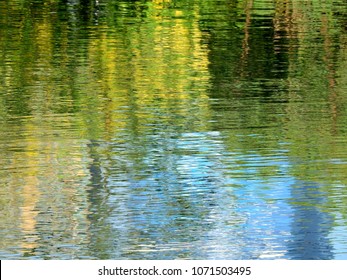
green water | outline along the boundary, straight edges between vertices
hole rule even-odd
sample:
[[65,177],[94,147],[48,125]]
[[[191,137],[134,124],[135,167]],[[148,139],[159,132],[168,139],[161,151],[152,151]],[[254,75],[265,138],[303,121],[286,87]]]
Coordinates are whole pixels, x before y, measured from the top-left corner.
[[238,0],[144,0],[140,1],[90,0],[0,0],[0,258],[6,259],[347,259],[347,2],[342,0]]

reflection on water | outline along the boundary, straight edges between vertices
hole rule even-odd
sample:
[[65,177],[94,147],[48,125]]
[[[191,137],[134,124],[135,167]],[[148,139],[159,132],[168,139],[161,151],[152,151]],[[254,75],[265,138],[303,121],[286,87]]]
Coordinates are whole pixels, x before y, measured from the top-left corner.
[[0,3],[0,208],[0,257],[6,259],[346,259],[347,195],[347,113],[345,105],[347,101],[346,2],[339,0],[331,1],[322,5],[316,1],[289,0],[285,1],[199,1],[195,0],[163,1],[23,0]]
[[[326,194],[320,191],[318,187],[313,184],[298,182],[292,189],[292,200],[294,212],[294,222],[291,227],[291,233],[294,238],[291,241],[292,243],[290,247],[289,254],[293,256],[297,259],[333,259],[333,247],[330,240],[327,237],[329,230],[332,226],[333,220],[331,214],[318,209],[319,205],[325,205]],[[311,246],[307,246],[308,243]]]

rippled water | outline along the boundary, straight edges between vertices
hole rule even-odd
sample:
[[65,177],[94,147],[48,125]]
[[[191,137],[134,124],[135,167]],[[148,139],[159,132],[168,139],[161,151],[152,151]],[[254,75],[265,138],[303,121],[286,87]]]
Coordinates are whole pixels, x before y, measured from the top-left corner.
[[0,255],[4,259],[347,259],[347,35],[347,2],[342,0],[321,1],[211,0],[207,1],[187,0],[118,1],[114,0],[15,0],[0,2]]

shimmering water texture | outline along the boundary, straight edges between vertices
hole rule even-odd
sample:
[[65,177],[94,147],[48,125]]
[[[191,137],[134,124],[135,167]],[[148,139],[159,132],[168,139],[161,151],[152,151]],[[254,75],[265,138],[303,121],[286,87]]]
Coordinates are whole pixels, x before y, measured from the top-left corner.
[[139,1],[91,0],[0,0],[0,259],[347,259],[347,2],[343,0],[200,0],[145,0]]

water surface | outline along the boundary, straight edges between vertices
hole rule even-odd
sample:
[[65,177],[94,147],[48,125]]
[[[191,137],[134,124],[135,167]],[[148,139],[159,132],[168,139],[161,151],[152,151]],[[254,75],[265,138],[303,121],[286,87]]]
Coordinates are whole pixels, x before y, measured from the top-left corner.
[[0,3],[0,257],[6,259],[347,259],[347,35],[347,2],[342,0],[321,1],[211,0],[207,1],[187,0],[118,1],[114,0],[15,0]]

